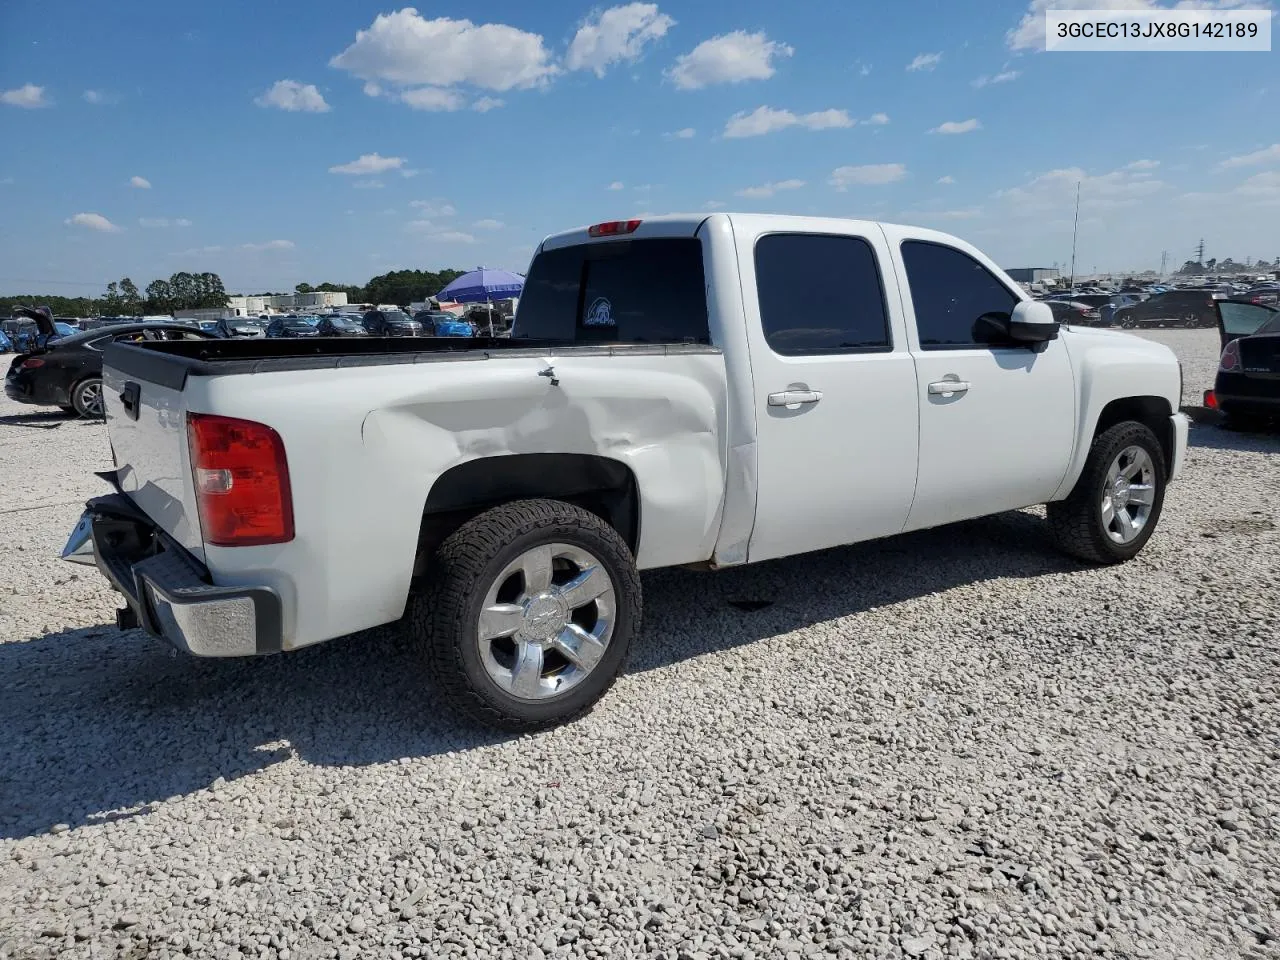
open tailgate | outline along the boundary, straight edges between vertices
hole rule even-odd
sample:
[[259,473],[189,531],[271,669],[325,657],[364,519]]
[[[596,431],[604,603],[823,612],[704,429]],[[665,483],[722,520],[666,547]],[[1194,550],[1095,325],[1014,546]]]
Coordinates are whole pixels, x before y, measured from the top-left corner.
[[139,346],[113,342],[104,351],[103,386],[107,426],[121,490],[161,528],[203,562],[205,558],[188,447],[186,411],[184,401],[185,373],[171,365],[153,362],[154,354]]

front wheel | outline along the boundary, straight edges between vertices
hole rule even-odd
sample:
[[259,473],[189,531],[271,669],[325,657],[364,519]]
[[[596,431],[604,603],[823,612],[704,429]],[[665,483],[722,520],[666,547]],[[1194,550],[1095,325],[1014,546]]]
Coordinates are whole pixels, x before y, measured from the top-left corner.
[[103,397],[103,386],[101,378],[95,377],[89,377],[76,384],[72,391],[72,405],[75,412],[83,418],[100,419],[104,417],[105,413]]
[[1142,423],[1127,421],[1113,426],[1095,438],[1083,471],[1070,495],[1063,501],[1048,503],[1046,509],[1051,533],[1061,549],[1075,557],[1093,563],[1112,564],[1129,560],[1141,550],[1153,533],[1161,514],[1167,477],[1163,452],[1153,432]]
[[449,702],[486,725],[524,732],[566,722],[586,712],[611,687],[622,668],[641,619],[641,587],[631,551],[615,530],[601,518],[576,506],[553,500],[525,500],[490,509],[463,525],[440,546],[429,569],[429,589],[411,599],[410,629],[424,644],[438,684]]
[[1131,313],[1120,313],[1116,320],[1118,326],[1124,329],[1133,329],[1137,327],[1137,320]]

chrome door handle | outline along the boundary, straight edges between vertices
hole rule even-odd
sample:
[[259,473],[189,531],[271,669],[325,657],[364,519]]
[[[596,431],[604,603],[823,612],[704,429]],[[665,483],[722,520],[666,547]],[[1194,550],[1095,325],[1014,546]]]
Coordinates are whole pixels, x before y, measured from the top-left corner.
[[928,384],[928,393],[932,395],[949,396],[953,394],[961,394],[967,392],[971,386],[969,382],[954,380],[944,380]]
[[768,405],[773,406],[787,406],[816,403],[821,400],[823,395],[820,391],[812,390],[790,390],[768,394]]

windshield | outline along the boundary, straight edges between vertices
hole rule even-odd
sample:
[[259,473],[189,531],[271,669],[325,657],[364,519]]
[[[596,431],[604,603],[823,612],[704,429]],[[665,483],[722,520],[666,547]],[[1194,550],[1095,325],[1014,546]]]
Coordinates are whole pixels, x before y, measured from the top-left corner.
[[406,324],[411,322],[410,316],[400,311],[383,311],[383,315],[388,323],[393,324]]

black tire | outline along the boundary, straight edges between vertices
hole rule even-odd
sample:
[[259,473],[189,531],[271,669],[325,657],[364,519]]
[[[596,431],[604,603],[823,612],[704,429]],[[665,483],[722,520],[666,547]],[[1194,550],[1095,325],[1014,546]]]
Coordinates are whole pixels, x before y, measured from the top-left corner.
[[[427,577],[428,586],[409,599],[408,628],[425,648],[436,683],[451,706],[488,726],[522,733],[567,722],[585,713],[608,691],[625,665],[632,639],[639,631],[642,615],[641,587],[632,552],[615,530],[600,517],[576,506],[553,500],[523,500],[496,507],[470,520],[443,542],[432,559]],[[590,552],[611,577],[616,603],[614,629],[600,661],[568,692],[539,700],[519,699],[500,687],[486,671],[480,652],[478,622],[488,589],[507,565],[534,546],[564,542]]]
[[1123,329],[1133,329],[1137,327],[1137,322],[1132,313],[1122,311],[1117,316],[1115,321],[1118,326]]
[[[1125,421],[1111,427],[1094,438],[1082,474],[1066,500],[1047,503],[1046,509],[1050,532],[1057,545],[1067,554],[1091,563],[1114,564],[1132,559],[1145,545],[1155,530],[1161,515],[1167,480],[1167,473],[1163,449],[1151,429],[1137,421]],[[1102,501],[1108,469],[1121,452],[1131,446],[1141,447],[1152,460],[1154,477],[1154,498],[1150,515],[1136,538],[1128,543],[1118,543],[1107,534],[1102,515]]]
[[[91,376],[83,379],[73,386],[71,392],[72,408],[81,418],[94,419],[102,419],[104,415],[102,404],[102,397],[103,383],[100,377]],[[92,399],[95,389],[97,398],[98,409],[93,407]]]

